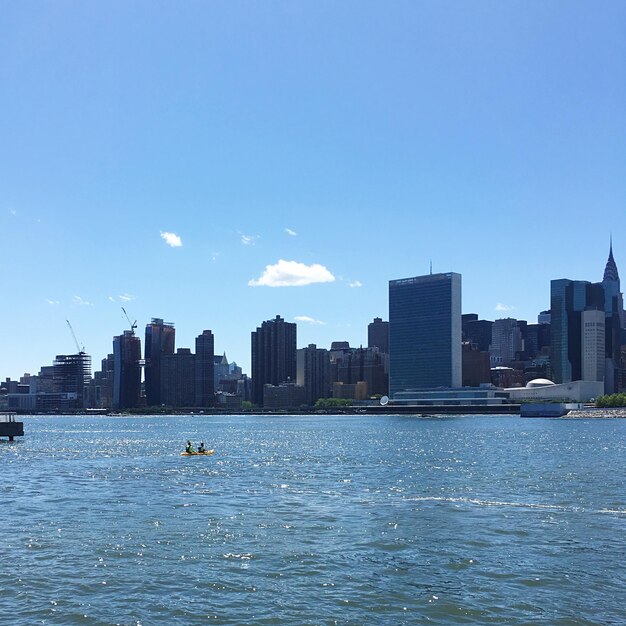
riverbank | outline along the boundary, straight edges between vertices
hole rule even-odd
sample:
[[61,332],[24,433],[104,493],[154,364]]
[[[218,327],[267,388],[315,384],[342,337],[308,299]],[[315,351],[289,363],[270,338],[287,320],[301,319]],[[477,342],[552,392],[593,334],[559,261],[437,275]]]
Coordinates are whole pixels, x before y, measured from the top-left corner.
[[570,418],[582,418],[586,419],[591,418],[626,418],[626,408],[602,408],[588,407],[588,408],[569,411],[565,417]]
[[116,411],[104,409],[91,409],[79,411],[51,412],[14,412],[22,416],[29,415],[53,416],[58,415],[87,416],[142,416],[175,415],[219,416],[230,415],[244,416],[317,415],[321,416],[340,415],[405,415],[428,416],[445,414],[450,415],[519,415],[520,409],[520,404],[482,405],[356,405],[344,407],[334,407],[323,409],[313,407],[309,408],[276,410],[277,409],[255,409],[239,410],[219,408],[193,409],[177,409],[173,408],[161,409],[134,409],[130,411]]

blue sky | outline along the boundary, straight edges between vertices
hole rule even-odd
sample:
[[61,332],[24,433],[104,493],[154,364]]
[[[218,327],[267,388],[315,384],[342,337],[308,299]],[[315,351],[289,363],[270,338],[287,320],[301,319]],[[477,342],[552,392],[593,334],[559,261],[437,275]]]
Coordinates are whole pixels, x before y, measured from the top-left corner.
[[531,321],[548,305],[551,278],[601,279],[612,231],[616,263],[626,277],[626,2],[350,2],[30,2],[3,1],[0,23],[0,263],[3,287],[0,299],[0,377],[34,373],[58,354],[76,351],[66,319],[97,365],[112,348],[112,337],[128,327],[121,305],[142,330],[152,316],[176,323],[178,348],[192,346],[195,336],[208,327],[215,333],[216,347],[249,371],[251,330],[278,314],[298,324],[298,344],[328,346],[334,339],[366,344],[368,323],[375,316],[388,317],[388,280],[428,273],[454,271],[463,275],[463,310],[490,320],[510,316]]

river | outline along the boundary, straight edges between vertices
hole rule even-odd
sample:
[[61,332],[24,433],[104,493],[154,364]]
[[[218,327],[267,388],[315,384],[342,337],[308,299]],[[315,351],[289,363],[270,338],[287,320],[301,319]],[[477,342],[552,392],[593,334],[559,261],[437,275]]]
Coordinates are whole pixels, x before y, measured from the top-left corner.
[[[481,624],[620,625],[626,624],[626,420],[527,420],[511,416],[465,416],[422,418],[407,416],[290,416],[42,417],[25,417],[25,438],[0,444],[0,624],[122,625],[183,624],[318,625]],[[187,438],[215,449],[214,456],[186,458],[179,456]]]

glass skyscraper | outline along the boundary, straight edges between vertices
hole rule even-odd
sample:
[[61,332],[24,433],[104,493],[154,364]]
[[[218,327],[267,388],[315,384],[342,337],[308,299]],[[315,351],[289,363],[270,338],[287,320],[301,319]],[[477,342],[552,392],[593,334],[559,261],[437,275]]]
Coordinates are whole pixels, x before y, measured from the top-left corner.
[[462,383],[461,306],[461,275],[457,273],[444,273],[389,281],[389,314],[390,394],[392,398],[396,392],[437,387],[460,387]]

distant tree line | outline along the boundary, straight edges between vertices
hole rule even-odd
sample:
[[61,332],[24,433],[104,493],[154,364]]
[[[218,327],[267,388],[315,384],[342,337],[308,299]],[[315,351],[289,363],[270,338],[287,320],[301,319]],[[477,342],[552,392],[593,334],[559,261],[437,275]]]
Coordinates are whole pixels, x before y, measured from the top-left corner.
[[626,407],[626,393],[615,393],[617,394],[605,395],[599,396],[596,400],[596,407],[603,408],[607,408]]

